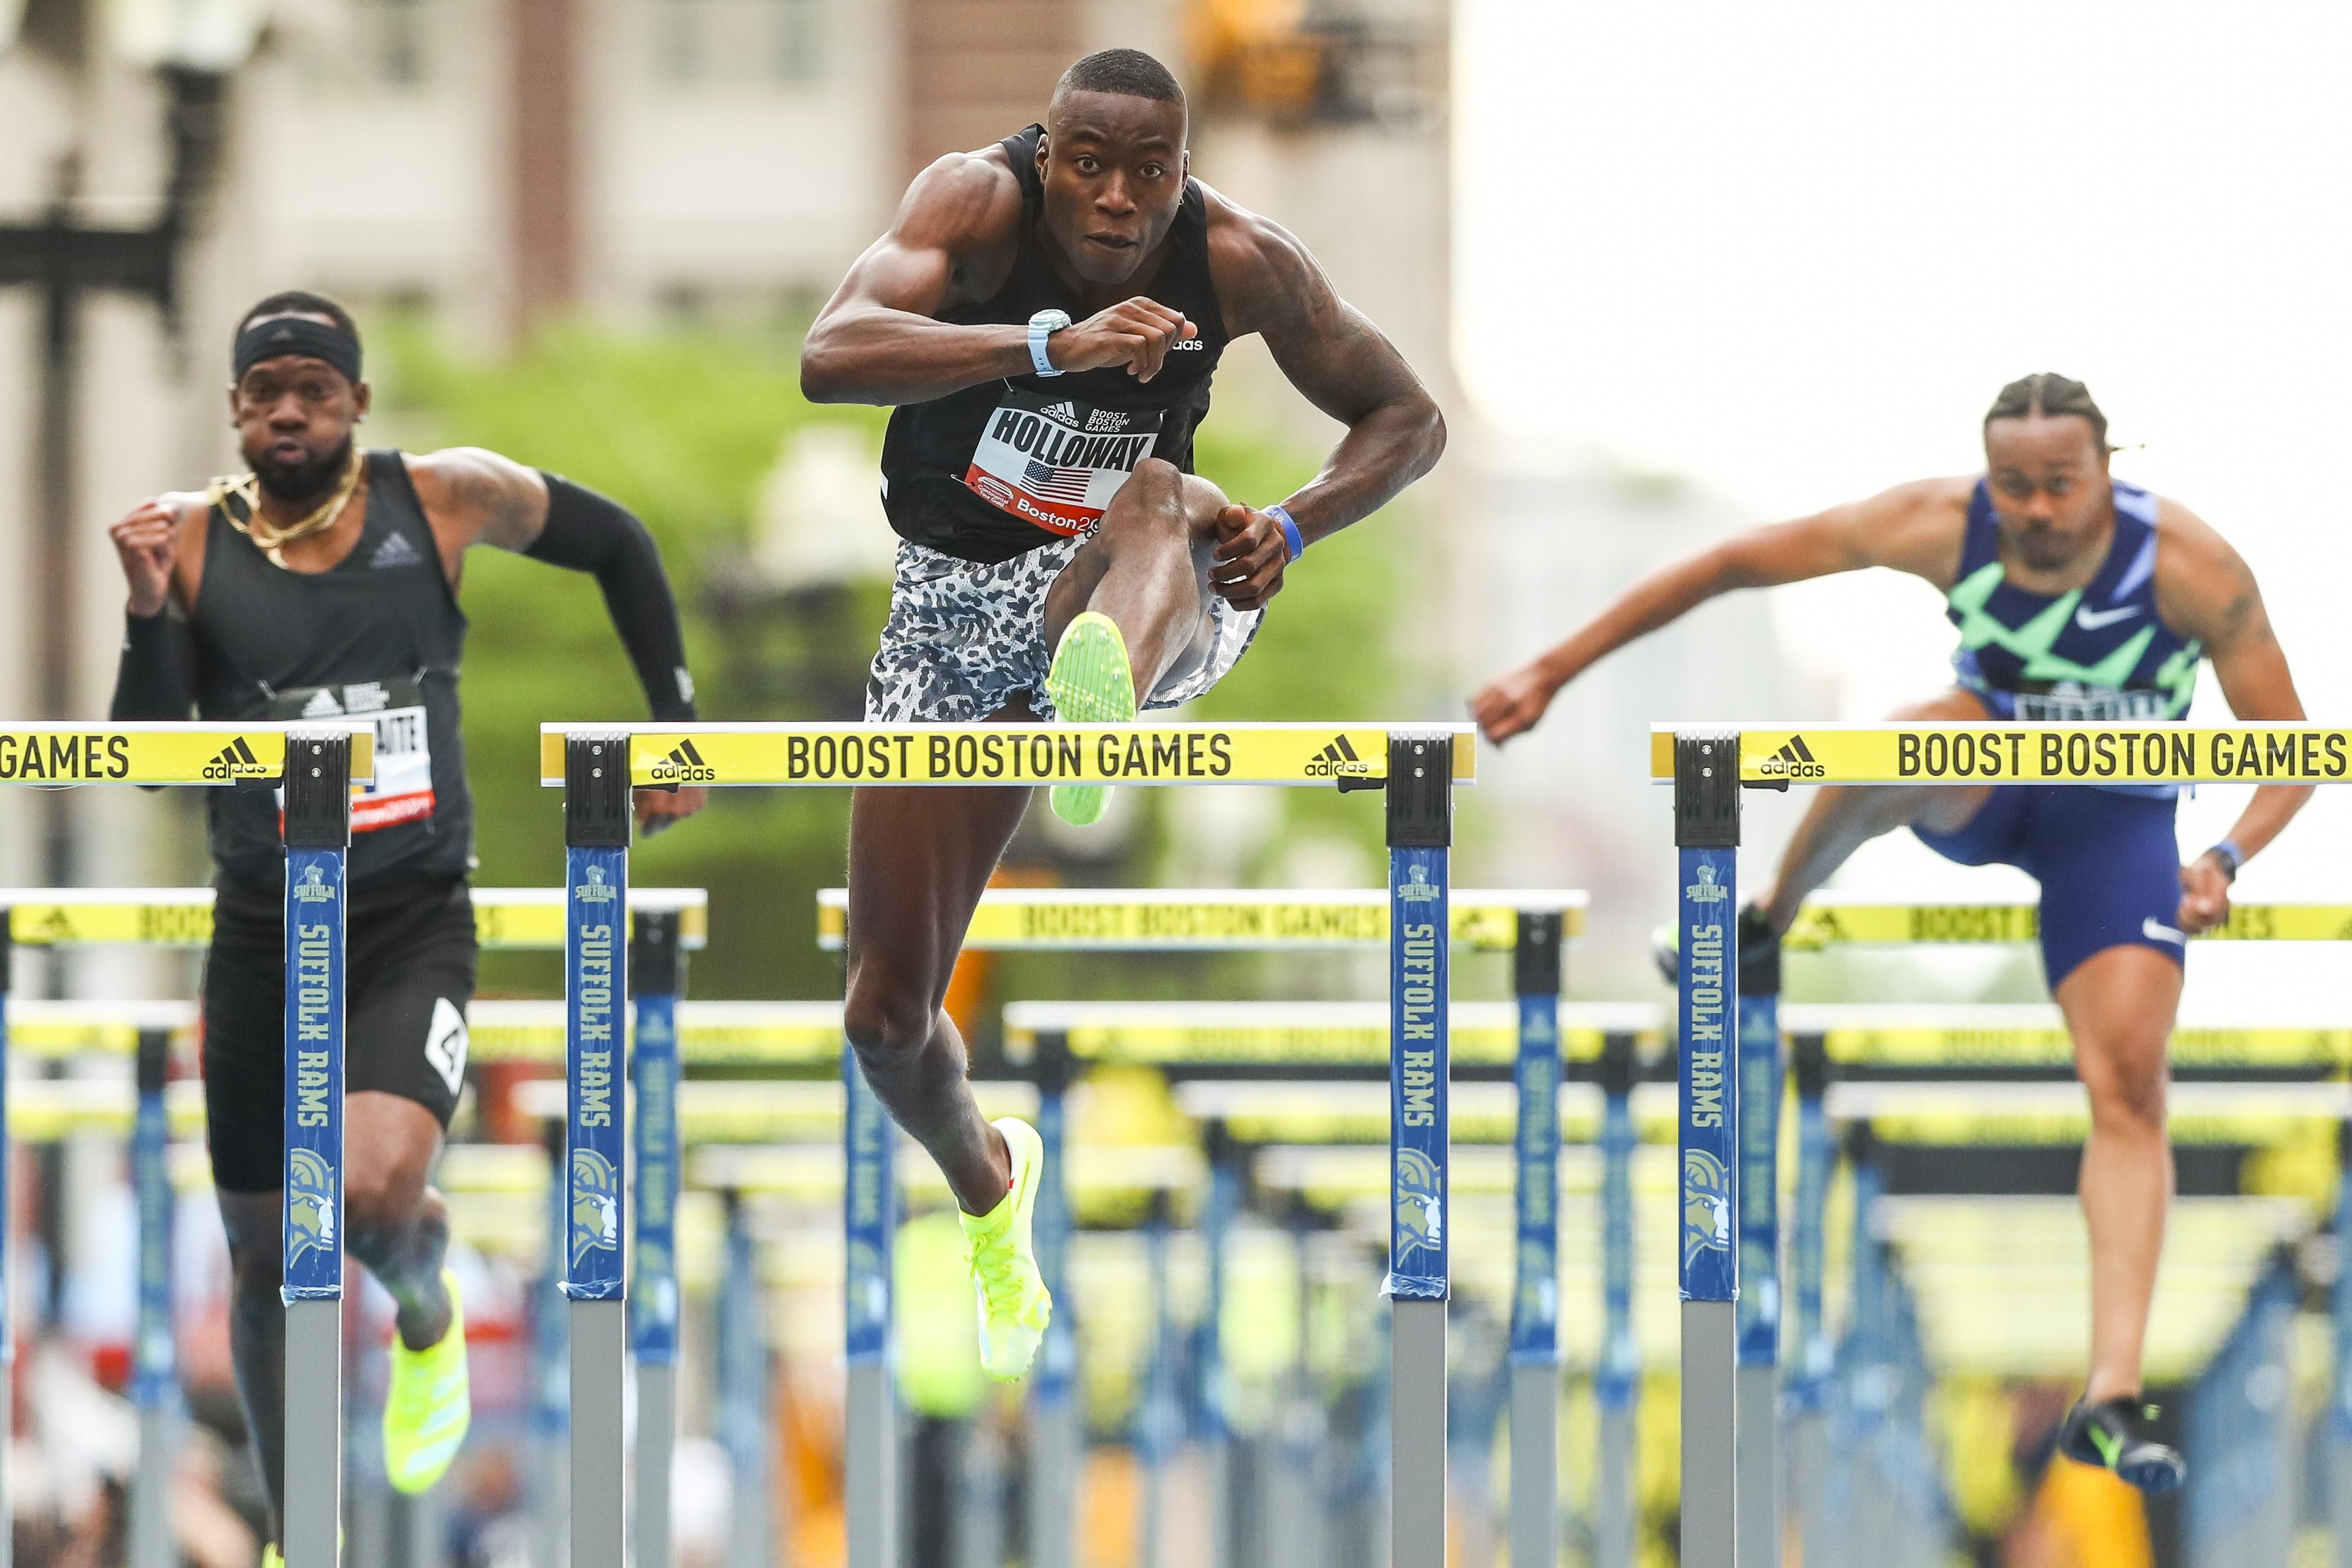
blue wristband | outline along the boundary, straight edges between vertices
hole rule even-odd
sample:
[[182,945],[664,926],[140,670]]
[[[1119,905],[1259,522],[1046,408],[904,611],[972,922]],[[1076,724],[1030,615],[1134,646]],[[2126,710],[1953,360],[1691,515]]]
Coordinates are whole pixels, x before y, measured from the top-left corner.
[[1303,556],[1306,547],[1301,530],[1285,507],[1278,503],[1265,508],[1265,514],[1276,521],[1283,533],[1291,560],[1296,560]]
[[2215,856],[2221,863],[2227,876],[2233,883],[2245,859],[2244,853],[2233,841],[2225,838],[2212,845],[2207,852]]

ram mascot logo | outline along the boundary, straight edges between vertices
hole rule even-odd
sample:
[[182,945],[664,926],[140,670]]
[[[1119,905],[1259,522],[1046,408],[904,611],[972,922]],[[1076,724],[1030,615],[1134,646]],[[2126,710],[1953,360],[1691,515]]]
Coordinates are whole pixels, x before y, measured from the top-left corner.
[[1404,1253],[1418,1249],[1438,1249],[1444,1243],[1443,1178],[1435,1161],[1422,1150],[1403,1149],[1397,1154],[1394,1195],[1394,1217],[1396,1249],[1401,1264]]
[[290,1151],[286,1210],[290,1244],[288,1263],[294,1264],[314,1250],[331,1255],[337,1245],[337,1203],[333,1172],[326,1156],[314,1149],[298,1148]]
[[619,1193],[617,1174],[613,1165],[594,1150],[581,1148],[572,1151],[571,1256],[575,1267],[593,1250],[617,1250],[619,1239]]
[[1731,1237],[1731,1221],[1728,1175],[1725,1165],[1705,1150],[1690,1149],[1683,1156],[1683,1249],[1685,1267],[1694,1262],[1700,1252],[1711,1249],[1728,1251]]

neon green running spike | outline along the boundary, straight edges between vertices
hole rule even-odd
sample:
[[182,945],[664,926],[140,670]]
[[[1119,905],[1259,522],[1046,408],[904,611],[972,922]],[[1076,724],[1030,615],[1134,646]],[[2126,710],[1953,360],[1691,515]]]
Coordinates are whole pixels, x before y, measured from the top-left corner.
[[[1059,721],[1074,723],[1131,723],[1139,710],[1128,652],[1118,625],[1108,617],[1091,611],[1078,614],[1064,631],[1045,685]],[[1101,820],[1112,791],[1108,785],[1055,785],[1050,789],[1049,802],[1055,815],[1074,826],[1088,826]]]
[[1006,1197],[984,1217],[959,1214],[978,1300],[979,1334],[982,1366],[992,1377],[1007,1381],[1020,1378],[1031,1365],[1051,1317],[1052,1301],[1033,1250],[1033,1217],[1044,1166],[1044,1149],[1038,1134],[1023,1121],[1007,1117],[992,1124],[1005,1140],[1012,1161],[1013,1181]]
[[470,1422],[470,1390],[462,1302],[455,1277],[445,1269],[441,1280],[451,1304],[450,1325],[441,1339],[423,1351],[410,1351],[395,1337],[391,1347],[391,1371],[383,1419],[386,1469],[391,1484],[402,1493],[418,1494],[431,1488],[447,1470],[465,1439]]

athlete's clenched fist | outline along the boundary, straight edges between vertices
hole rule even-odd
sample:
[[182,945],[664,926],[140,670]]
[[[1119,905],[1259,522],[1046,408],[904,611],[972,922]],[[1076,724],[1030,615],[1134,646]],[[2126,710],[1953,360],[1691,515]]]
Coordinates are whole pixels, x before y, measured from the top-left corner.
[[1149,382],[1158,373],[1171,344],[1197,338],[1197,327],[1178,311],[1148,298],[1137,297],[1108,308],[1086,319],[1051,333],[1046,345],[1047,359],[1060,371],[1070,372],[1123,365],[1139,382]]
[[170,497],[143,501],[109,529],[129,587],[129,613],[144,618],[159,613],[167,604],[176,551],[179,507]]

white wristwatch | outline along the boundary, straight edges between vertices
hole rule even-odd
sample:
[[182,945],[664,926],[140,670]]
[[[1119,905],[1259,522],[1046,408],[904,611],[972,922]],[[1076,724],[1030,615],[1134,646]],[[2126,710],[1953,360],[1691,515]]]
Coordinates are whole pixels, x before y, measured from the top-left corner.
[[1055,377],[1065,373],[1051,364],[1047,352],[1047,341],[1052,332],[1069,327],[1073,320],[1066,312],[1057,308],[1046,308],[1033,315],[1028,323],[1028,346],[1035,374],[1044,378]]

